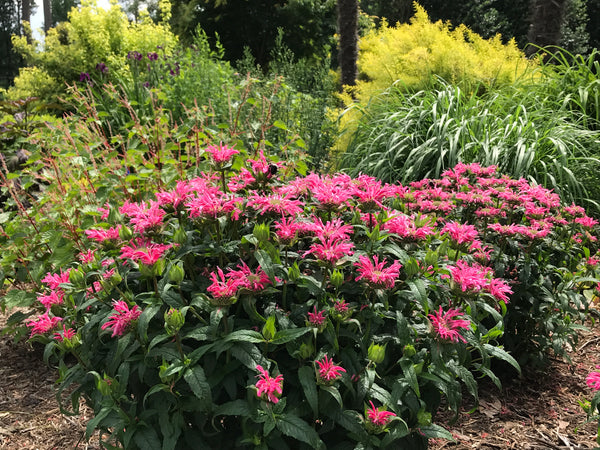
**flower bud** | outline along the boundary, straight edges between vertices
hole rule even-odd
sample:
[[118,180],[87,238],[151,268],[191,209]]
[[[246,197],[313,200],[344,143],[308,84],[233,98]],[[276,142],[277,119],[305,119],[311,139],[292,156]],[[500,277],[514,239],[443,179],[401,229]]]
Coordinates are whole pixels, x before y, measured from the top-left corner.
[[263,337],[268,341],[272,340],[276,332],[275,321],[275,316],[271,315],[267,320],[264,326],[263,325],[262,333]]
[[178,264],[177,265],[173,265],[169,271],[168,276],[170,282],[176,285],[180,284],[183,280],[185,276],[185,272],[182,266]]
[[336,269],[332,272],[331,277],[331,282],[333,286],[337,289],[339,289],[340,288],[344,281],[344,277],[343,272],[337,269]]
[[185,322],[185,318],[181,311],[171,307],[170,309],[166,311],[164,315],[165,325],[164,324],[165,329],[170,336],[174,336],[183,326]]
[[82,283],[85,277],[84,273],[79,269],[72,269],[69,274],[69,282],[76,286]]
[[403,347],[403,356],[410,358],[416,354],[416,351],[414,346],[410,344],[407,345]]
[[301,274],[297,263],[296,262],[291,266],[289,267],[288,272],[288,277],[291,282],[296,282],[299,278]]
[[260,242],[265,242],[269,241],[270,235],[270,229],[268,225],[266,224],[257,224],[254,226],[253,233],[254,237]]
[[133,238],[133,233],[130,228],[126,226],[122,226],[119,231],[119,235],[122,240],[127,241],[131,240],[132,236]]
[[379,345],[372,342],[368,350],[368,360],[376,364],[382,363],[385,357],[386,345]]

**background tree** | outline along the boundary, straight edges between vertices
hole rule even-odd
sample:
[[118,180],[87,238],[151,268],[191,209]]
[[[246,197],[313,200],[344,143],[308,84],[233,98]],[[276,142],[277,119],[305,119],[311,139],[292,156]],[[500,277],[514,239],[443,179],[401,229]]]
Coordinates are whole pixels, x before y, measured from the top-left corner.
[[43,0],[43,4],[44,26],[44,31],[47,33],[49,29],[53,27],[52,12],[52,7],[51,0]]
[[358,73],[357,65],[358,53],[358,17],[359,13],[358,0],[337,0],[337,10],[339,41],[339,63],[341,71],[341,81],[342,85],[355,86]]
[[72,8],[80,5],[80,0],[51,0],[52,22],[52,27],[54,27],[59,23],[68,20],[68,14]]
[[11,35],[15,34],[20,35],[24,35],[28,32],[22,25],[23,20],[29,23],[33,5],[32,0],[4,0],[0,5],[0,88],[7,88],[11,83],[18,72],[18,68],[23,65],[23,59],[16,53],[13,50],[11,39]]

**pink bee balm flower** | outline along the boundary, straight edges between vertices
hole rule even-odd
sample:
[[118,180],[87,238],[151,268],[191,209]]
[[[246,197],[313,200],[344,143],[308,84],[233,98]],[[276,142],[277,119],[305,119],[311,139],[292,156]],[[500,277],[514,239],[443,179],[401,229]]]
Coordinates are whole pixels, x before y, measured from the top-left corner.
[[461,224],[457,222],[449,222],[442,228],[441,232],[442,234],[447,233],[452,241],[459,245],[466,243],[470,243],[474,241],[478,236],[478,232],[475,226],[467,224]]
[[343,257],[352,254],[354,245],[352,242],[346,241],[339,239],[327,238],[321,243],[315,243],[311,245],[309,251],[305,252],[304,256],[313,253],[319,260],[326,261],[332,264],[334,264]]
[[213,161],[218,164],[221,164],[229,162],[235,154],[239,154],[239,151],[229,147],[221,143],[218,145],[211,145],[206,148],[205,152],[210,154]]
[[86,234],[88,238],[99,242],[111,241],[115,241],[119,239],[120,230],[122,225],[116,225],[118,226],[107,229],[95,229],[85,230],[85,234]]
[[318,375],[321,381],[328,383],[330,383],[338,379],[342,376],[341,372],[346,372],[346,370],[340,366],[334,365],[333,360],[329,359],[326,354],[325,357],[320,361],[315,361],[319,367],[318,371]]
[[456,319],[454,318],[461,315],[461,311],[457,309],[449,309],[445,314],[443,311],[441,305],[438,311],[433,315],[430,314],[429,317],[436,332],[442,339],[454,342],[462,341],[463,343],[467,343],[466,339],[461,335],[459,334],[458,330],[463,329],[470,329],[470,321],[465,319]]
[[367,410],[367,416],[370,423],[378,427],[385,427],[389,422],[390,418],[398,416],[395,413],[377,408],[374,405],[372,401],[369,401],[371,408]]
[[62,272],[62,271],[58,274],[51,274],[49,271],[46,275],[41,281],[46,284],[47,284],[50,289],[57,289],[61,284],[65,283],[69,283],[69,278],[70,270],[69,268],[66,272]]
[[238,267],[240,270],[235,271],[231,269],[227,275],[227,278],[235,278],[239,284],[240,287],[256,293],[264,290],[267,286],[272,284],[268,276],[260,266],[256,269],[256,272],[252,272],[250,268],[242,261]]
[[238,278],[226,277],[221,268],[217,266],[218,276],[215,272],[210,273],[210,277],[213,283],[206,290],[218,301],[229,301],[231,298],[236,296],[238,290],[241,285],[241,280]]
[[281,374],[274,378],[269,375],[268,371],[258,364],[256,368],[261,374],[256,376],[261,379],[256,383],[257,392],[257,396],[264,399],[266,395],[266,400],[272,403],[276,404],[279,400],[278,396],[282,394],[283,376]]
[[69,339],[73,338],[76,334],[75,330],[71,328],[67,329],[65,325],[63,325],[63,331],[61,332],[56,332],[54,335],[54,339],[61,342],[65,339]]
[[465,260],[460,260],[456,262],[456,266],[451,266],[450,271],[453,279],[463,292],[474,293],[478,293],[484,289],[489,283],[488,275],[492,274],[490,269],[475,263],[471,267]]
[[498,300],[502,300],[507,304],[509,303],[509,299],[508,295],[513,293],[512,289],[508,286],[504,280],[496,278],[492,278],[489,282],[485,287],[485,291],[488,292]]
[[130,259],[136,262],[140,262],[147,265],[152,265],[162,257],[166,251],[170,249],[173,245],[171,244],[159,244],[148,241],[140,240],[129,246],[123,246],[121,249],[121,259]]
[[50,317],[47,312],[37,317],[26,320],[26,325],[31,328],[30,338],[37,334],[44,334],[53,329],[62,319],[61,317]]
[[308,311],[308,320],[310,324],[311,325],[317,328],[321,328],[325,323],[326,318],[324,314],[325,312],[324,310],[317,312],[316,307],[316,305],[315,305],[312,313]]
[[379,289],[392,289],[399,274],[400,264],[397,260],[390,266],[386,268],[384,266],[385,262],[379,262],[377,255],[373,255],[373,263],[368,256],[360,255],[358,263],[354,263],[360,276],[356,276],[356,282],[363,278],[372,288]]
[[595,371],[590,373],[589,374],[586,379],[586,384],[591,388],[595,390],[600,390],[600,372]]
[[59,304],[63,303],[64,292],[60,289],[56,289],[47,294],[40,294],[37,299],[46,309],[50,309],[52,305]]
[[94,250],[86,250],[88,251],[84,252],[78,254],[78,258],[82,263],[87,264],[92,263],[95,259],[95,254]]
[[131,310],[125,301],[114,301],[113,305],[115,313],[110,316],[108,321],[102,325],[101,329],[104,330],[108,328],[112,328],[112,337],[121,336],[127,332],[127,328],[140,316],[142,312],[136,304]]

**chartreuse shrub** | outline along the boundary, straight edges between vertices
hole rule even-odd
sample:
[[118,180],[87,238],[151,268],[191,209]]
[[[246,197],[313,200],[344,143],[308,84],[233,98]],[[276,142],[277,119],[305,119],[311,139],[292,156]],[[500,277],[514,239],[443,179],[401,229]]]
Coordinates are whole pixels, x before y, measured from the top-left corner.
[[46,274],[36,295],[37,315],[26,321],[32,340],[46,343],[45,358],[60,369],[60,391],[71,387],[74,408],[82,395],[94,409],[95,417],[88,423],[88,436],[98,428],[107,446],[120,444],[127,448],[353,448],[357,447],[426,448],[428,437],[451,437],[433,422],[442,400],[456,413],[463,388],[477,400],[477,377],[486,376],[499,383],[491,362],[495,358],[520,367],[501,345],[510,343],[518,359],[571,342],[588,303],[582,292],[596,285],[597,224],[578,207],[561,205],[557,195],[541,187],[499,175],[494,167],[461,164],[437,178],[405,186],[384,184],[369,176],[327,175],[289,177],[284,165],[261,154],[249,158],[239,149],[218,145],[205,147],[197,172],[140,200],[101,204],[89,217],[76,244],[80,255]]
[[12,36],[13,46],[26,60],[28,67],[22,69],[16,78],[14,87],[8,89],[6,98],[15,99],[36,96],[47,102],[57,101],[57,94],[65,93],[66,83],[70,84],[93,71],[98,64],[106,64],[113,71],[123,77],[127,76],[128,67],[124,58],[131,50],[144,53],[155,52],[159,46],[168,53],[175,47],[177,40],[167,24],[169,17],[170,5],[167,0],[161,0],[160,7],[163,14],[163,22],[156,24],[146,15],[138,22],[130,22],[115,0],[107,11],[98,7],[95,0],[84,0],[81,7],[72,9],[68,16],[69,20],[48,31],[42,44],[35,41],[28,42],[26,36]]
[[437,76],[470,92],[511,83],[516,79],[524,75],[534,63],[526,59],[513,40],[503,45],[500,35],[490,39],[484,39],[462,24],[454,27],[448,22],[439,21],[432,23],[423,7],[415,3],[415,14],[409,23],[390,26],[384,21],[380,27],[373,29],[360,39],[358,64],[359,74],[355,95],[363,103],[376,94],[396,83],[408,91],[416,91],[432,87]]

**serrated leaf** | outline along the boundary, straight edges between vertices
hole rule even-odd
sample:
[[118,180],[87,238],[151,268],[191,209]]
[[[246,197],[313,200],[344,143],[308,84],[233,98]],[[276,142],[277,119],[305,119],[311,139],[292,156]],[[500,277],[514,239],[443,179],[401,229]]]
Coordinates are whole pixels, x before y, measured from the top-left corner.
[[138,319],[137,326],[138,331],[139,335],[145,343],[148,339],[147,332],[149,323],[152,318],[157,314],[161,306],[157,304],[158,305],[151,305],[146,307]]
[[233,332],[226,336],[223,340],[223,342],[240,342],[259,343],[266,342],[262,335],[258,332],[253,330],[239,330],[234,332]]
[[413,362],[409,359],[402,358],[400,362],[401,367],[405,378],[417,396],[420,397],[420,393],[418,379]]
[[212,398],[210,386],[207,381],[203,368],[197,364],[196,366],[187,369],[184,373],[183,377],[196,397],[201,400],[202,404],[207,405],[212,402]]
[[452,435],[449,431],[444,428],[440,426],[435,424],[430,425],[421,427],[419,429],[424,436],[428,438],[439,438],[448,440],[454,442]]
[[311,328],[303,327],[301,328],[297,328],[282,330],[278,331],[270,342],[272,344],[283,344],[294,340],[302,336],[311,330]]
[[317,449],[323,444],[320,439],[316,431],[305,421],[294,415],[285,414],[278,417],[276,423],[276,428],[285,435],[293,438],[299,441],[309,444],[313,449]]

